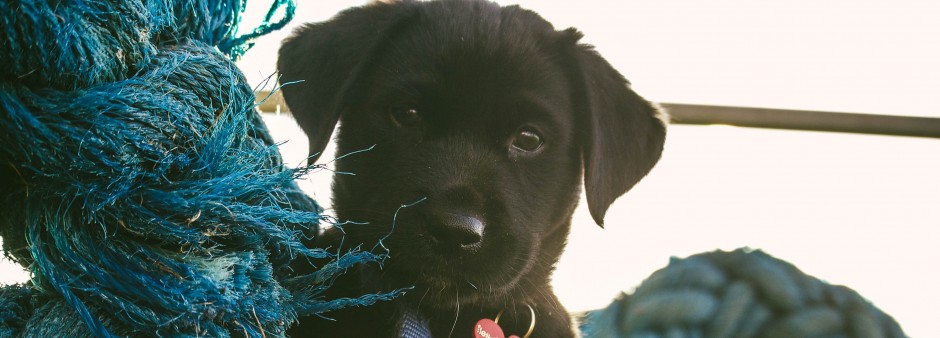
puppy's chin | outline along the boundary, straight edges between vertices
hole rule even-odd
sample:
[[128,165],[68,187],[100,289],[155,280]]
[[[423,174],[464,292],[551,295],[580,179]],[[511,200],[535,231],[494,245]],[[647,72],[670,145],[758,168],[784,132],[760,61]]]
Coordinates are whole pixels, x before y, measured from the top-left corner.
[[485,240],[479,247],[472,250],[455,250],[443,249],[433,241],[419,234],[392,234],[385,242],[389,249],[389,258],[380,273],[387,286],[392,287],[414,286],[409,296],[418,299],[422,305],[434,308],[451,309],[456,305],[504,303],[506,296],[519,286],[522,279],[532,268],[537,250],[531,243],[516,243],[506,240],[502,241],[494,239],[489,242]]
[[408,296],[423,307],[442,310],[454,310],[458,307],[481,306],[489,306],[500,307],[509,302],[508,297],[514,294],[521,281],[521,275],[492,276],[492,277],[473,280],[473,276],[468,277],[461,274],[443,274],[439,275],[423,274],[419,277],[414,271],[402,272],[411,277],[413,289]]

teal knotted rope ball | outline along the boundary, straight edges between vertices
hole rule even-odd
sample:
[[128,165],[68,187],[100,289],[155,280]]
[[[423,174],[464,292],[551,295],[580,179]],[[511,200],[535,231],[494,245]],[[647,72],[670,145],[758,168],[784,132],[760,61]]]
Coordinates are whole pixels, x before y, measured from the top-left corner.
[[606,308],[589,313],[582,328],[586,337],[607,338],[699,337],[720,338],[770,337],[775,338],[837,337],[906,338],[898,323],[848,287],[832,285],[805,274],[791,264],[773,257],[761,251],[739,249],[731,252],[718,251],[700,254],[683,259],[673,258],[668,266],[652,274],[630,295],[624,294]]

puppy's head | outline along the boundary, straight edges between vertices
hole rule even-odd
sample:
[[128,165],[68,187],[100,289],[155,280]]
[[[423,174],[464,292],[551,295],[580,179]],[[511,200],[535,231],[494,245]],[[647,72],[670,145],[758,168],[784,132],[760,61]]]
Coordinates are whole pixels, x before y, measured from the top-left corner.
[[[580,34],[573,29],[558,31],[533,12],[479,1],[403,2],[350,9],[328,22],[304,26],[283,44],[278,63],[282,83],[303,81],[283,87],[284,95],[298,123],[309,136],[311,155],[323,151],[338,120],[338,156],[368,148],[372,150],[336,161],[337,170],[355,175],[338,175],[334,183],[334,205],[339,218],[370,223],[347,228],[348,241],[381,242],[392,251],[384,277],[395,282],[428,287],[432,292],[456,289],[463,301],[503,295],[522,283],[544,283],[562,248],[583,178],[592,217],[601,225],[608,206],[641,179],[659,159],[664,139],[664,123],[656,108],[633,92],[624,78],[588,46],[577,44]],[[399,206],[422,201],[406,209]],[[434,293],[426,301],[433,306]],[[441,302],[454,302],[448,295]]]

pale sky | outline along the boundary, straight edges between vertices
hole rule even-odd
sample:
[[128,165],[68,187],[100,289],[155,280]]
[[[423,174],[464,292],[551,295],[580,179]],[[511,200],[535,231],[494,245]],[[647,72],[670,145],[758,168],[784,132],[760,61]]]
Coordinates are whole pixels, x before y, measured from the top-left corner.
[[[940,3],[932,0],[833,0],[823,1],[801,0],[773,1],[723,0],[652,0],[648,1],[600,0],[561,1],[528,0],[524,1],[496,1],[505,4],[518,4],[541,14],[558,28],[576,27],[585,33],[584,41],[592,44],[648,98],[657,101],[908,115],[940,116],[940,16]],[[251,80],[257,81],[273,72],[279,43],[289,29],[261,39],[240,63]],[[302,22],[326,20],[340,10],[366,1],[301,1],[292,28]]]

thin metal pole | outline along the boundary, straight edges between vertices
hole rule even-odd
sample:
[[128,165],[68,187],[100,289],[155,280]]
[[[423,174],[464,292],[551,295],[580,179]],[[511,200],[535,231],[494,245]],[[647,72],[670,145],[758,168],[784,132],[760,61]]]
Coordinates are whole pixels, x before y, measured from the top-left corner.
[[701,125],[718,124],[747,127],[820,131],[905,136],[940,138],[940,118],[828,112],[721,106],[666,103],[659,104],[671,114],[672,123]]
[[[920,137],[940,138],[940,118],[830,112],[723,106],[668,103],[659,104],[669,112],[673,124],[685,124],[700,125],[719,124],[746,127],[836,132]],[[288,111],[280,92],[268,97],[269,91],[256,92],[257,100],[268,99],[258,107],[262,112]]]

